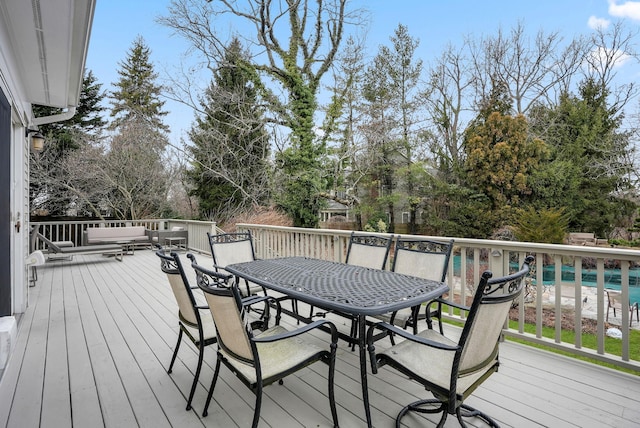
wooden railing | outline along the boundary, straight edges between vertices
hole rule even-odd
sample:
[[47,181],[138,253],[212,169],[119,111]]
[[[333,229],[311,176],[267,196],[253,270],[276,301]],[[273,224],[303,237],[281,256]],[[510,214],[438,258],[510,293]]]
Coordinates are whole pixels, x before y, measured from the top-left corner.
[[[561,245],[455,238],[454,262],[450,264],[447,281],[454,293],[449,294],[449,299],[458,298],[464,301],[471,296],[482,272],[489,269],[498,277],[516,269],[528,254],[535,254],[536,262],[524,294],[519,298],[517,328],[510,328],[505,324],[505,335],[518,338],[634,370],[640,370],[640,362],[630,359],[630,311],[624,307],[615,326],[622,332],[620,356],[605,352],[606,329],[613,325],[606,324],[607,302],[605,288],[611,286],[609,266],[614,266],[619,283],[612,286],[621,290],[623,301],[640,299],[640,250],[605,247]],[[237,231],[252,231],[257,258],[271,258],[289,256],[304,256],[344,262],[350,231],[327,229],[313,229],[247,224],[237,224]],[[189,233],[189,250],[210,254],[206,233],[221,233],[214,222],[208,222],[174,219],[146,219],[137,221],[125,221],[31,222],[45,237],[57,241],[72,241],[76,245],[82,245],[82,233],[89,227],[142,226],[155,230],[169,230],[174,226],[186,227]],[[583,319],[589,317],[597,321],[596,349],[585,349],[582,343]],[[573,314],[575,338],[571,343],[562,340],[562,315]],[[525,311],[535,311],[535,333],[525,333]],[[554,316],[553,337],[543,337],[543,329],[545,317]],[[588,295],[582,291],[586,271],[594,282],[589,290],[596,290]],[[450,312],[445,315],[452,320],[464,321],[460,315]],[[596,307],[590,311],[583,310],[585,297],[591,308]],[[550,293],[560,297],[551,302],[547,297]],[[423,237],[441,240],[451,238],[439,237]],[[583,275],[571,275],[572,270]],[[634,319],[634,326],[639,326],[638,321]]]
[[[488,269],[496,276],[504,275],[516,269],[528,254],[534,255],[536,262],[528,282],[526,291],[520,298],[518,307],[517,328],[511,328],[505,323],[505,335],[510,336],[634,370],[640,370],[640,362],[629,359],[630,313],[627,307],[622,309],[620,325],[614,325],[622,332],[620,356],[605,352],[607,302],[605,287],[612,287],[608,277],[614,270],[620,283],[612,286],[622,290],[622,300],[626,301],[640,293],[636,279],[640,282],[640,251],[622,248],[562,245],[455,238],[454,263],[450,264],[447,282],[454,293],[449,293],[449,299],[458,298],[464,301],[471,296],[482,272]],[[271,258],[289,256],[304,256],[344,262],[350,232],[330,229],[310,229],[250,224],[238,224],[236,229],[252,231],[257,258]],[[596,349],[585,349],[582,344],[583,320],[588,315],[597,321]],[[562,314],[573,313],[575,339],[570,343],[562,341]],[[525,311],[535,311],[535,333],[525,333]],[[543,337],[544,318],[554,316],[553,338]],[[593,277],[595,294],[583,293],[583,281],[589,274]],[[551,292],[560,297],[552,302],[545,297]],[[446,316],[451,319],[465,320],[450,311]],[[585,297],[593,310],[583,311]],[[451,238],[439,237],[424,237],[442,240]],[[573,271],[581,274],[570,277]]]
[[[119,220],[99,221],[83,221],[43,222],[30,222],[31,226],[38,228],[38,231],[47,238],[53,241],[69,241],[73,242],[75,246],[81,246],[83,243],[82,239],[83,233],[87,228],[100,227],[143,226],[152,230],[170,230],[174,227],[184,227],[188,232],[189,237],[188,241],[189,249],[195,251],[206,253],[210,253],[210,248],[208,243],[206,234],[207,232],[216,233],[223,232],[217,227],[215,222],[198,221],[177,219],[145,219],[143,220],[133,220],[123,221]],[[37,244],[41,247],[34,249],[42,249],[44,244],[41,242]]]

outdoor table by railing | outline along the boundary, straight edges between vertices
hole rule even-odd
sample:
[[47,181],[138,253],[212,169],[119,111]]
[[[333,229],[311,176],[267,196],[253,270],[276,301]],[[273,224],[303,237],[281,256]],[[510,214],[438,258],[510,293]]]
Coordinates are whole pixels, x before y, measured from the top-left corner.
[[316,259],[300,257],[287,257],[278,259],[260,260],[230,265],[224,269],[232,274],[314,306],[333,311],[348,313],[358,317],[358,335],[356,339],[359,350],[362,391],[367,423],[371,427],[371,418],[368,395],[365,340],[366,316],[378,315],[417,305],[442,295],[450,289],[445,283],[379,270]]

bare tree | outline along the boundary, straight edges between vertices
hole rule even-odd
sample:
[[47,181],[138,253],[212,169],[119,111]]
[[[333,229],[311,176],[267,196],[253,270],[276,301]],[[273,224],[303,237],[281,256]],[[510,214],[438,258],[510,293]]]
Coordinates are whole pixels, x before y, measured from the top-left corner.
[[448,46],[429,71],[429,87],[424,98],[426,111],[432,126],[427,136],[430,143],[430,150],[441,170],[449,173],[459,170],[463,162],[463,132],[469,119],[465,119],[464,112],[470,109],[468,102],[471,97],[473,81],[469,60],[465,55],[465,46],[457,50],[452,46]]
[[583,68],[586,79],[594,81],[601,89],[602,93],[609,93],[610,108],[615,112],[623,110],[630,100],[639,94],[634,82],[617,84],[615,79],[621,66],[630,61],[638,61],[638,55],[634,47],[634,40],[639,31],[628,31],[622,22],[616,22],[609,30],[599,26],[594,32],[590,40],[590,50],[584,59],[585,64]]
[[103,212],[100,207],[100,202],[106,192],[102,181],[101,167],[104,153],[100,144],[95,140],[87,141],[88,136],[77,135],[75,140],[80,147],[62,158],[55,157],[58,164],[58,170],[57,174],[51,174],[47,168],[51,161],[50,157],[55,156],[51,151],[46,151],[32,155],[31,164],[31,179],[37,181],[41,193],[34,197],[31,208],[34,212],[42,211],[47,213],[51,210],[62,213],[70,213],[74,211],[79,215],[91,215],[103,219]]
[[169,185],[169,177],[165,167],[167,163],[164,157],[167,142],[166,137],[149,126],[148,121],[132,119],[120,125],[118,133],[111,137],[109,149],[105,154],[103,162],[97,169],[100,173],[98,179],[103,183],[102,187],[107,190],[102,201],[112,214],[119,218],[128,219],[152,218],[160,216],[167,208]]
[[342,40],[345,25],[358,16],[347,11],[347,0],[250,0],[242,2],[222,0],[206,4],[199,0],[173,0],[169,12],[161,21],[189,40],[195,50],[201,54],[209,68],[213,71],[223,57],[226,44],[215,25],[218,18],[227,24],[236,25],[236,36],[246,38],[244,43],[254,55],[247,69],[255,72],[254,84],[261,90],[263,99],[268,103],[272,122],[288,127],[290,148],[277,154],[282,167],[283,187],[279,202],[292,217],[297,226],[312,226],[317,223],[318,195],[321,186],[319,157],[324,149],[316,141],[314,116],[317,111],[317,94],[321,80],[332,64]]
[[507,84],[509,94],[514,103],[513,107],[516,114],[526,114],[529,109],[538,102],[546,102],[557,99],[562,90],[571,85],[571,79],[576,73],[586,52],[586,45],[583,39],[579,38],[573,40],[563,47],[563,40],[558,31],[547,33],[540,30],[532,41],[527,35],[523,23],[519,22],[507,35],[500,29],[496,36],[491,36],[469,43],[474,67],[476,98],[479,101],[490,92],[493,80],[501,81]]

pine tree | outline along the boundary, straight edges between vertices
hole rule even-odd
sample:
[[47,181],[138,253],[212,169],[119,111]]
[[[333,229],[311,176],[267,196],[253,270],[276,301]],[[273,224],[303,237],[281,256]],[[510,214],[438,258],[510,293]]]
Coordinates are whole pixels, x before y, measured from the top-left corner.
[[[47,144],[48,150],[55,150],[60,157],[65,151],[79,148],[78,143],[74,138],[73,133],[79,132],[99,137],[107,122],[103,118],[102,113],[105,109],[100,105],[105,95],[101,91],[102,84],[98,83],[92,71],[88,69],[83,79],[83,84],[75,114],[68,120],[41,125],[38,130],[47,137]],[[63,113],[63,109],[45,106],[35,105],[33,109],[35,117],[49,116]]]
[[202,107],[204,114],[197,118],[188,136],[193,144],[188,148],[194,160],[191,168],[187,173],[187,178],[193,187],[190,194],[198,198],[200,217],[207,218],[214,215],[218,219],[227,217],[251,204],[260,204],[265,201],[267,194],[267,159],[269,151],[269,143],[261,110],[258,106],[256,90],[250,80],[248,60],[238,39],[233,39],[226,49],[223,60],[214,74],[213,80],[205,92]]
[[[49,215],[65,215],[72,202],[76,200],[76,195],[64,184],[67,180],[69,172],[63,167],[64,161],[70,154],[79,150],[90,141],[95,141],[99,139],[106,124],[102,114],[104,109],[101,105],[104,94],[101,90],[102,84],[98,83],[92,71],[88,70],[85,74],[77,108],[74,116],[65,121],[41,125],[38,130],[47,137],[44,152],[32,156],[30,166],[30,194],[32,210],[46,211]],[[34,105],[33,110],[36,117],[55,115],[63,112],[62,108]]]
[[119,63],[120,68],[118,72],[120,79],[113,85],[117,88],[110,93],[112,107],[111,112],[112,121],[111,128],[115,128],[132,119],[140,119],[146,121],[152,127],[162,131],[168,131],[168,126],[162,122],[162,117],[168,114],[162,110],[164,103],[160,98],[162,87],[155,83],[158,76],[150,59],[151,52],[142,37],[138,36],[127,54],[125,61]]

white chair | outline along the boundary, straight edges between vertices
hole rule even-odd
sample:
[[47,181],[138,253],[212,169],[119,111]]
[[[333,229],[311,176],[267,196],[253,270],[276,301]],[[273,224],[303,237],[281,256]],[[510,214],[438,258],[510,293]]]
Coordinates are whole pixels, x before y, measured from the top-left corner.
[[[408,405],[401,410],[396,419],[396,427],[400,427],[402,417],[409,411],[424,413],[443,413],[437,427],[443,427],[448,414],[455,414],[462,426],[467,426],[462,417],[477,417],[494,427],[498,426],[491,417],[465,404],[465,400],[494,372],[498,370],[499,363],[498,354],[502,330],[513,302],[521,294],[524,287],[524,279],[534,258],[530,255],[525,261],[520,271],[508,276],[492,279],[490,271],[484,272],[477,287],[470,308],[444,300],[440,303],[454,306],[469,312],[459,339],[453,340],[432,329],[427,329],[415,335],[405,330],[387,323],[381,322],[370,327],[367,333],[367,339],[373,373],[377,374],[380,367],[387,365],[420,384],[433,394],[435,398],[420,400]],[[405,339],[404,341],[376,354],[374,345],[377,328]]]
[[[608,323],[609,313],[612,308],[614,317],[616,316],[616,310],[620,310],[621,314],[624,308],[624,304],[622,300],[622,295],[621,291],[617,290],[610,289],[606,289],[607,296],[608,300],[608,304],[606,317],[606,321]],[[640,322],[638,302],[631,303],[629,300],[627,303],[628,305],[630,316],[630,321],[629,326],[631,327],[633,320],[634,309],[636,314],[636,320]]]
[[345,261],[348,264],[376,269],[385,269],[394,235],[384,236],[360,234],[352,232],[350,238]]
[[[386,236],[382,236],[367,234],[357,234],[353,231],[350,236],[345,262],[351,265],[384,270],[386,267],[390,250],[394,237],[393,235]],[[358,317],[349,314],[333,311],[336,314],[351,320],[350,336],[353,340],[352,341],[351,349],[354,350],[358,331]],[[323,316],[325,313],[316,314]]]

